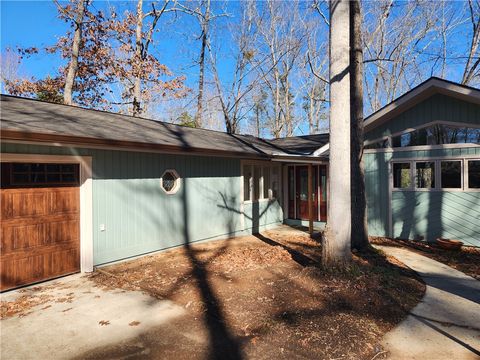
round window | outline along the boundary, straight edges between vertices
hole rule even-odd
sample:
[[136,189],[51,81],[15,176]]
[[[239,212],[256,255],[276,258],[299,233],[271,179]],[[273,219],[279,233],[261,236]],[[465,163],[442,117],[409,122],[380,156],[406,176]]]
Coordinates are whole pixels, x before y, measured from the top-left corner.
[[175,170],[166,170],[162,176],[161,181],[161,186],[164,191],[169,194],[175,193],[178,189],[179,185],[179,177]]

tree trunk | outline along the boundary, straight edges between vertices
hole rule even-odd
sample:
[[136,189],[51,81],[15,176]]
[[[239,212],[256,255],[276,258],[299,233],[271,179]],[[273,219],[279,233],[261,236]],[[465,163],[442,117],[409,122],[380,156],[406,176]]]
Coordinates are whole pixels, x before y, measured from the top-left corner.
[[366,200],[363,155],[363,58],[361,26],[362,20],[361,9],[359,0],[350,1],[350,47],[351,77],[350,81],[351,103],[351,208],[352,232],[351,237],[352,247],[358,250],[368,247],[368,235],[366,211]]
[[350,62],[349,53],[350,48],[349,35],[349,0],[331,0],[330,5],[330,99],[330,146],[329,177],[330,198],[328,202],[328,221],[323,240],[322,253],[322,262],[325,267],[336,266],[343,266],[351,260],[351,193],[349,172],[350,168]]
[[207,45],[208,37],[208,31],[210,16],[210,0],[206,0],[206,7],[202,25],[202,40],[200,56],[199,61],[199,81],[198,90],[197,107],[197,111],[195,117],[195,127],[201,127],[203,108],[204,79],[205,65],[205,54]]
[[137,7],[136,31],[135,40],[135,51],[133,64],[135,76],[134,81],[133,91],[132,112],[132,116],[139,116],[141,112],[141,78],[142,52],[143,43],[142,38],[143,16],[143,0],[138,0]]
[[76,12],[75,25],[76,26],[73,38],[72,47],[72,54],[67,73],[65,81],[64,96],[64,103],[68,105],[72,105],[72,95],[74,83],[76,75],[78,68],[78,60],[80,48],[80,44],[82,39],[82,29],[85,10],[88,0],[78,0],[78,4]]

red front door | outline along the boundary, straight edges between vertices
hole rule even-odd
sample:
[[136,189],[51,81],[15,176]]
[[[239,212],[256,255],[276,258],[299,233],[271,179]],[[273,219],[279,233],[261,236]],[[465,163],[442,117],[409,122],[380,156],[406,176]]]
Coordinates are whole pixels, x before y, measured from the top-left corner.
[[[305,220],[309,220],[308,207],[308,166],[296,166],[296,202],[297,210],[296,214],[297,219]],[[312,170],[313,184],[312,189],[313,211],[313,216],[314,220],[318,220],[318,203],[317,190],[318,186],[317,177],[317,167],[313,167]]]

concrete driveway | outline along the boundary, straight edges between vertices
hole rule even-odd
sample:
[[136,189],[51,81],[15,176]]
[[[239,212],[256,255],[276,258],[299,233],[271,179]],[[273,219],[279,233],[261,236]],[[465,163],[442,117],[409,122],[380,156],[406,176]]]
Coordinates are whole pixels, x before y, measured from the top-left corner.
[[453,359],[466,360],[480,359],[480,282],[446,265],[408,250],[400,248],[377,246],[387,254],[395,257],[418,273],[427,285],[425,295],[421,302],[413,309],[408,317],[403,322],[384,337],[383,345],[390,353],[389,359],[396,360],[410,359],[408,360],[422,359],[449,360]]
[[[185,320],[186,310],[168,300],[158,300],[137,291],[108,290],[99,288],[86,276],[80,274],[26,288],[1,294],[1,300],[12,302],[25,309],[18,314],[1,320],[1,359],[60,359],[83,358],[90,354],[95,353],[94,349],[105,348],[132,340],[153,329],[157,331],[164,329],[165,333],[182,338],[182,334],[172,334],[169,324],[178,320]],[[148,357],[149,349],[143,346],[140,340],[138,349],[134,349],[135,356]],[[24,300],[38,305],[25,307]]]

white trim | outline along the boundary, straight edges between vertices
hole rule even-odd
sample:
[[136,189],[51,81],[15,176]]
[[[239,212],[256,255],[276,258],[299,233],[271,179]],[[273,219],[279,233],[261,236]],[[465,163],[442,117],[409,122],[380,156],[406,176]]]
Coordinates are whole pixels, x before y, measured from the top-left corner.
[[[178,192],[178,191],[181,187],[181,184],[182,180],[180,176],[176,170],[174,169],[166,169],[163,173],[160,179],[160,186],[162,190],[163,190],[165,194],[172,195]],[[171,190],[167,191],[163,186],[163,178],[167,173],[171,173],[175,176],[174,186]]]
[[[393,159],[388,162],[392,165],[392,177],[393,175],[393,163],[410,163],[412,187],[406,188],[393,188],[393,178],[389,180],[392,191],[399,192],[407,192],[411,191],[422,192],[480,192],[480,189],[472,188],[468,188],[468,160],[480,160],[479,155],[464,155],[460,156],[447,156],[425,157],[398,159]],[[461,161],[462,171],[461,188],[441,188],[441,161]],[[416,188],[416,162],[435,162],[435,188]]]
[[314,156],[319,156],[329,150],[329,143],[327,143],[321,147],[314,152],[313,155]]
[[478,158],[465,158],[464,161],[464,177],[465,181],[464,185],[465,191],[470,192],[480,192],[480,188],[470,188],[469,185],[469,177],[468,175],[469,161],[480,161],[480,157],[476,157]]
[[413,151],[437,150],[439,149],[462,148],[479,148],[480,144],[464,143],[460,143],[458,144],[453,144],[431,145],[425,145],[408,147],[396,148],[389,148],[369,149],[365,149],[363,153],[377,153],[381,152],[390,153],[396,152]]
[[93,209],[92,186],[92,157],[88,156],[51,155],[24,154],[2,153],[0,160],[2,162],[27,162],[50,163],[78,163],[80,166],[80,268],[81,272],[93,272]]
[[272,157],[271,162],[279,162],[297,164],[303,164],[322,165],[326,165],[328,164],[328,160],[322,159],[324,160],[317,160],[314,158],[310,159],[312,160],[302,159],[287,159],[277,158],[273,158]]

